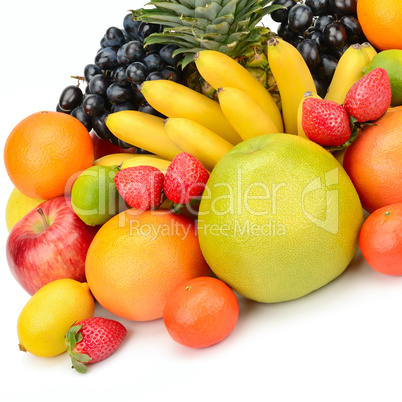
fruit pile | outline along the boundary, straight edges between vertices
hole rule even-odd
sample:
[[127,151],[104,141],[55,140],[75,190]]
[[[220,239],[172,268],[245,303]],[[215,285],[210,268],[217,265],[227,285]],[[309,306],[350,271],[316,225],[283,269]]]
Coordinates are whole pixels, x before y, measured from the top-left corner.
[[[84,96],[79,86],[69,86],[62,92],[56,112],[46,111],[35,113],[22,120],[8,136],[4,151],[5,167],[14,187],[7,206],[7,260],[13,276],[31,297],[19,316],[17,328],[20,349],[45,358],[68,351],[74,369],[85,374],[87,364],[99,362],[114,353],[127,336],[127,329],[116,320],[93,316],[96,301],[117,318],[139,321],[162,319],[168,334],[179,344],[195,348],[207,347],[223,340],[234,330],[239,317],[238,296],[269,304],[295,299],[317,290],[344,273],[359,248],[373,269],[388,275],[402,275],[402,43],[390,48],[387,41],[363,44],[366,26],[359,23],[359,14],[366,11],[352,0],[293,1],[289,0],[199,3],[186,0],[174,2],[151,1],[150,8],[133,11],[124,18],[124,28],[107,28],[94,62],[83,71],[87,85]],[[269,12],[280,24],[278,35],[258,24]],[[322,46],[338,51],[336,60],[317,77],[318,65],[328,63]],[[100,158],[95,157],[94,144],[100,137],[111,149]],[[115,153],[113,145],[142,151],[138,153]],[[319,79],[325,76],[328,89],[321,89]],[[364,223],[363,208],[371,214]]]

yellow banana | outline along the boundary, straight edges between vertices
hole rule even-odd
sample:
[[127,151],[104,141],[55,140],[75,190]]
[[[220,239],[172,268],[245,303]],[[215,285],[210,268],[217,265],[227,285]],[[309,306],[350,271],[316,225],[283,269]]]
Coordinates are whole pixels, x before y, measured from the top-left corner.
[[207,170],[211,171],[219,160],[231,149],[233,148],[233,145],[205,127],[191,120],[183,118],[169,118],[165,120],[164,128],[170,139],[174,142],[184,151],[196,157],[204,165]]
[[362,49],[364,50],[369,58],[370,62],[372,59],[377,53],[376,49],[368,42],[365,42],[361,44]]
[[171,160],[178,154],[183,151],[169,139],[163,127],[164,119],[156,116],[136,111],[125,110],[118,112],[109,114],[106,120],[106,124],[110,131],[118,138],[132,145],[158,155],[166,159]]
[[154,81],[145,81],[141,87],[141,91],[148,103],[162,114],[168,117],[181,118],[186,118],[194,121],[206,127],[232,144],[236,144],[242,141],[242,139],[225,118],[220,108],[218,103],[199,93],[183,85],[167,80],[156,80]]
[[286,133],[297,135],[298,131],[297,126],[297,112],[299,105],[304,93],[308,91],[316,92],[315,84],[309,69],[303,58],[299,52],[294,46],[280,38],[273,38],[268,41],[267,49],[269,65],[278,87],[281,98],[283,119]]
[[136,155],[132,153],[116,153],[107,155],[101,157],[94,161],[94,165],[107,166],[115,166],[115,165],[119,166],[126,160],[132,158]]
[[283,132],[283,123],[280,111],[277,106],[274,100],[266,88],[249,72],[242,66],[230,57],[221,52],[210,50],[202,50],[195,55],[195,63],[200,74],[206,82],[208,82],[213,88],[217,90],[222,87],[230,87],[239,89],[249,94],[271,118],[275,124],[278,132]]
[[347,92],[354,83],[363,77],[363,69],[370,61],[369,57],[359,44],[355,44],[350,46],[343,54],[339,60],[329,87],[325,99],[337,102],[338,104],[342,104],[344,102]]
[[164,173],[166,173],[166,171],[171,162],[171,161],[160,157],[155,155],[137,154],[131,158],[124,161],[120,166],[120,170],[130,167],[143,166],[152,166],[158,169]]
[[310,98],[322,99],[317,93],[309,91],[307,91],[303,96],[302,100],[300,102],[297,113],[297,119],[298,135],[305,138],[308,138],[304,132],[303,128],[302,127],[302,106],[305,99]]
[[224,114],[227,119],[240,135],[243,140],[266,134],[277,133],[277,128],[269,115],[265,113],[263,109],[258,105],[252,97],[245,92],[236,88],[226,87],[222,87],[218,89],[219,103]]

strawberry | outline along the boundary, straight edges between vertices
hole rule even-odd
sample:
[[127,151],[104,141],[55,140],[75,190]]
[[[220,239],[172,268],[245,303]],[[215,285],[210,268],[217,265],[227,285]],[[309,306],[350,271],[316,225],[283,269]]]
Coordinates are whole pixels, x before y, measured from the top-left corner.
[[116,321],[100,317],[93,317],[79,322],[72,326],[67,332],[65,336],[65,341],[67,349],[71,357],[72,363],[72,368],[74,368],[80,373],[84,373],[88,370],[84,363],[95,363],[105,359],[115,352],[127,334],[126,328],[120,323]]
[[115,184],[118,191],[127,204],[134,208],[141,210],[147,210],[159,207],[162,201],[162,193],[164,177],[163,173],[157,168],[150,166],[136,166],[120,170],[116,175],[114,179]]
[[336,102],[314,98],[306,98],[303,103],[302,108],[302,127],[304,132],[309,139],[323,146],[338,147],[348,140],[351,134],[351,130],[349,122],[349,118],[344,108]]
[[344,103],[344,107],[349,116],[354,117],[359,122],[366,122],[376,120],[384,114],[390,105],[392,94],[389,78],[387,72],[382,68],[376,68],[356,82],[349,90],[346,95]]
[[188,204],[193,199],[201,195],[209,178],[209,174],[199,160],[190,154],[183,152],[176,156],[168,167],[165,177],[164,186],[164,191],[167,198],[175,204]]

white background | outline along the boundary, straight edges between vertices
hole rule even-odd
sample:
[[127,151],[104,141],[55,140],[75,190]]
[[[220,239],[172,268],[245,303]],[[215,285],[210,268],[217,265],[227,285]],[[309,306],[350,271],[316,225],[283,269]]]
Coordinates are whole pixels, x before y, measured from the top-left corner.
[[[1,361],[2,371],[0,390],[1,401],[10,401],[26,399],[48,401],[123,399],[141,401],[158,401],[168,399],[179,401],[319,401],[401,401],[402,355],[401,309],[402,305],[402,278],[385,276],[374,271],[364,262],[360,253],[342,276],[323,288],[301,299],[280,304],[266,305],[240,299],[240,319],[233,333],[223,343],[201,350],[193,350],[176,344],[168,335],[161,320],[145,323],[139,323],[120,320],[128,328],[129,334],[117,352],[106,361],[90,366],[88,374],[80,375],[71,369],[67,353],[51,359],[41,358],[19,351],[16,330],[17,319],[29,296],[12,277],[6,262],[5,247],[7,232],[4,217],[6,201],[13,187],[1,163],[0,208],[3,214],[0,224],[2,250],[0,254]],[[84,65],[92,62],[102,36],[109,26],[122,27],[122,21],[128,10],[145,4],[137,0],[103,1],[24,1],[3,3],[1,14],[0,152],[10,131],[22,118],[41,110],[54,110],[61,91],[74,82],[69,75],[83,74]],[[115,318],[98,306],[96,315]]]

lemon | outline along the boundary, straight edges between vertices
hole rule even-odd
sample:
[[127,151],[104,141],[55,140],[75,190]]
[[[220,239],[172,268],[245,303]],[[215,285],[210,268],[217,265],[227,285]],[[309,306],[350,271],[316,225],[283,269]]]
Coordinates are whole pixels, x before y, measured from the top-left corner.
[[37,356],[44,357],[51,357],[63,353],[66,349],[64,342],[64,336],[68,329],[76,322],[92,317],[94,313],[95,304],[87,283],[81,283],[72,279],[60,279],[49,283],[37,291],[30,299],[21,311],[17,324],[17,331],[21,350],[27,351]]
[[395,106],[402,105],[402,50],[396,49],[382,51],[376,54],[368,65],[363,69],[363,73],[366,74],[376,68],[381,68],[385,69],[388,74],[390,80],[392,95],[391,106]]
[[12,227],[27,214],[34,208],[46,200],[32,198],[27,196],[22,193],[16,188],[14,188],[9,197],[6,207],[6,224],[9,232],[12,228]]
[[250,299],[262,302],[279,302],[299,298],[323,286],[341,274],[352,260],[357,250],[359,232],[363,222],[363,212],[358,195],[351,181],[341,165],[331,154],[315,143],[301,137],[287,134],[268,134],[245,141],[237,145],[222,158],[212,171],[200,204],[198,220],[198,231],[201,250],[208,264],[217,277],[224,281],[239,293]]
[[119,212],[119,204],[121,201],[113,179],[120,169],[116,166],[109,166],[95,165],[83,171],[76,180],[73,185],[71,193],[71,199],[73,210],[81,219],[85,223],[91,226],[102,225]]

